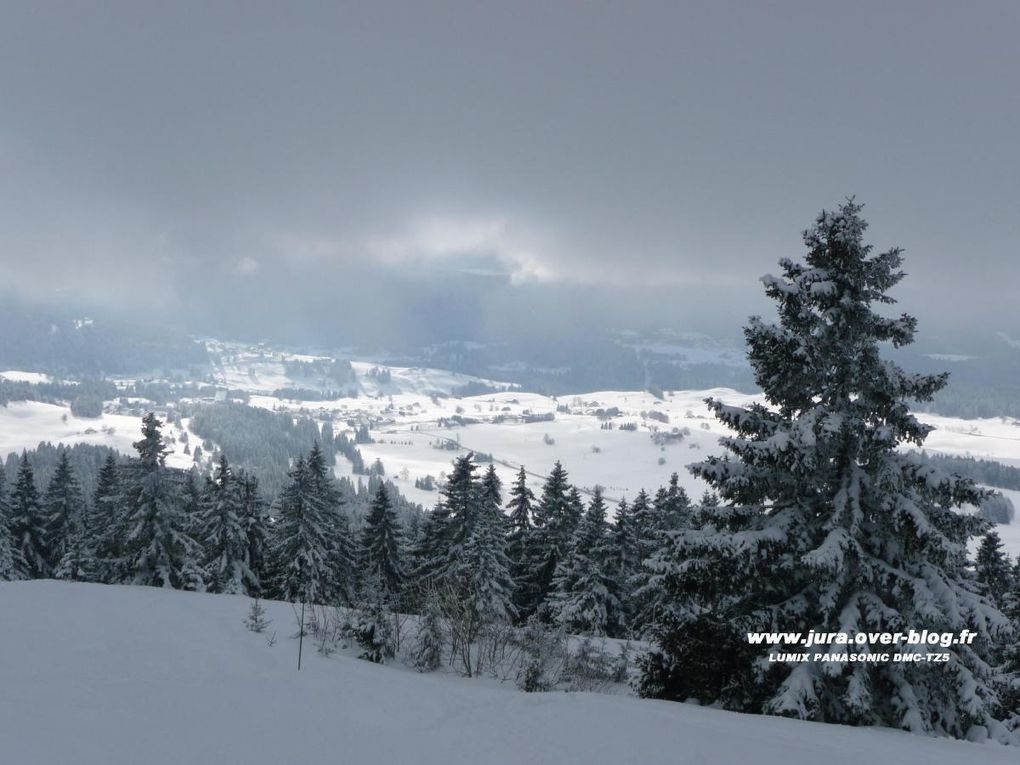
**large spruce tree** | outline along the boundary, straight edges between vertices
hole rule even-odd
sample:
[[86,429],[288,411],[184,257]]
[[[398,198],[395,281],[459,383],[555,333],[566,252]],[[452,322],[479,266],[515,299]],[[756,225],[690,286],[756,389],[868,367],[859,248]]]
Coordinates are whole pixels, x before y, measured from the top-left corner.
[[464,546],[462,558],[455,567],[466,599],[479,623],[487,625],[497,621],[507,621],[515,615],[515,608],[513,604],[513,580],[510,574],[510,562],[506,555],[505,519],[502,512],[501,487],[494,467],[491,463],[482,480],[470,533]]
[[600,636],[617,633],[620,622],[620,587],[615,575],[614,554],[608,533],[605,504],[600,487],[596,487],[593,498],[574,536],[569,553],[559,564],[553,582],[551,606],[556,622],[572,633]]
[[126,581],[135,584],[180,589],[202,590],[204,583],[200,564],[201,548],[189,533],[190,523],[183,509],[182,493],[164,463],[167,451],[161,435],[162,422],[151,412],[143,417],[141,439],[133,444],[139,454],[128,492],[127,515],[127,535],[125,540],[124,567]]
[[234,475],[225,456],[221,456],[213,477],[207,484],[201,504],[201,516],[199,524],[199,540],[204,549],[204,570],[207,591],[232,594],[257,592],[258,582],[249,565],[247,532],[242,515],[241,488]]
[[996,604],[1001,605],[1010,587],[1012,578],[1009,561],[1004,551],[1002,542],[996,530],[990,530],[983,538],[975,556],[975,571],[977,579],[988,588],[988,593]]
[[287,600],[314,603],[349,601],[354,552],[347,520],[341,509],[342,500],[336,485],[328,471],[321,451],[316,444],[307,458],[298,458],[288,475],[290,480],[280,496],[276,522],[273,527],[271,541],[275,588],[279,596]]
[[558,460],[544,482],[540,500],[533,513],[534,530],[531,556],[534,576],[535,610],[541,610],[552,590],[552,581],[559,563],[568,554],[571,541],[578,522],[576,501],[571,500],[571,487],[568,481],[568,474]]
[[256,596],[262,593],[267,575],[268,563],[268,551],[269,519],[266,504],[260,493],[258,479],[254,476],[240,469],[235,476],[239,491],[241,521],[246,535],[246,558],[248,567],[254,576],[255,586],[249,589],[249,594]]
[[8,581],[19,578],[19,574],[24,568],[24,564],[15,566],[15,549],[12,541],[9,516],[10,510],[6,487],[6,477],[5,472],[0,465],[0,581]]
[[343,507],[344,501],[334,476],[319,445],[316,441],[309,453],[306,464],[311,491],[310,500],[314,508],[313,513],[324,522],[329,547],[329,563],[327,571],[326,587],[334,601],[350,602],[354,594],[354,569],[357,558],[357,545],[350,529],[349,520]]
[[56,467],[51,477],[42,501],[47,527],[46,547],[50,566],[58,578],[81,579],[89,575],[84,569],[87,559],[91,557],[87,549],[85,503],[80,484],[71,467],[67,449],[60,452]]
[[385,486],[380,484],[367,514],[361,540],[361,574],[364,579],[379,585],[391,602],[400,592],[405,576],[401,527]]
[[[862,241],[866,224],[852,199],[833,212],[823,212],[803,237],[808,251],[804,263],[781,260],[782,277],[765,276],[766,294],[778,304],[779,324],[752,318],[745,330],[749,357],[765,402],[741,408],[710,398],[709,407],[735,434],[721,440],[728,454],[691,467],[717,491],[723,503],[701,510],[697,529],[678,532],[655,565],[671,606],[655,626],[656,648],[645,661],[641,689],[644,694],[718,702],[727,708],[841,723],[886,725],[927,733],[962,737],[979,730],[1002,732],[995,719],[998,673],[988,664],[991,649],[1009,626],[967,571],[966,544],[985,522],[957,511],[960,503],[977,503],[983,495],[970,481],[942,474],[899,445],[921,445],[930,429],[910,413],[910,401],[929,401],[948,376],[909,374],[879,355],[883,343],[899,347],[912,342],[917,321],[908,315],[888,318],[874,308],[894,302],[887,292],[903,278],[899,248],[876,254]],[[957,632],[966,628],[977,631],[975,643],[951,646],[949,663],[768,662],[768,647],[748,646],[747,631],[906,632],[911,629]],[[846,645],[829,649],[844,654]]]
[[122,492],[116,457],[110,452],[99,471],[93,497],[92,520],[89,529],[97,565],[96,577],[98,581],[109,583],[119,582],[125,578],[124,565],[124,540],[127,530],[126,498]]
[[14,579],[29,579],[48,577],[51,572],[46,544],[47,538],[47,524],[35,482],[34,473],[27,454],[23,451],[19,464],[16,479],[9,502],[9,525],[13,547]]
[[510,566],[510,573],[514,583],[514,604],[519,618],[525,619],[532,614],[537,604],[533,569],[529,555],[534,537],[534,528],[532,522],[532,516],[535,496],[527,484],[527,472],[522,464],[519,470],[517,477],[510,489],[510,498],[507,505],[508,536],[506,550]]

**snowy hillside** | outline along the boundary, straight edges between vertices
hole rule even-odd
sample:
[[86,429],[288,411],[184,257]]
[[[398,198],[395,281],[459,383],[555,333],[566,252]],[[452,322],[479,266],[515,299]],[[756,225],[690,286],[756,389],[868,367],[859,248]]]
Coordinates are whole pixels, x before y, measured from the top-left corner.
[[[323,391],[329,390],[368,396],[416,393],[421,395],[448,394],[463,386],[474,383],[503,388],[510,385],[441,369],[396,366],[344,357],[322,356],[272,351],[260,346],[256,347],[210,340],[206,345],[215,360],[213,378],[217,384],[230,389],[263,394],[286,388],[305,388]],[[349,362],[353,373],[350,380],[341,380],[312,376],[301,376],[287,370],[288,363],[298,362],[306,365],[327,364],[336,361],[345,364]],[[382,380],[377,376],[377,372],[386,372]]]
[[[675,471],[691,498],[698,498],[707,486],[688,472],[685,466],[721,451],[717,440],[728,431],[710,413],[703,400],[710,395],[733,405],[746,406],[758,397],[725,388],[665,392],[660,398],[644,391],[595,391],[555,397],[512,390],[460,398],[450,393],[470,384],[498,387],[506,384],[436,369],[389,366],[365,361],[350,361],[351,381],[345,384],[327,377],[294,376],[294,364],[348,364],[344,358],[295,354],[242,344],[207,341],[216,363],[215,385],[221,390],[244,391],[252,406],[331,421],[335,433],[353,434],[352,422],[366,425],[374,442],[358,445],[367,465],[380,459],[386,474],[410,500],[431,508],[438,494],[416,487],[417,479],[441,479],[455,455],[469,449],[492,457],[505,486],[523,464],[535,489],[557,460],[561,461],[578,487],[601,486],[611,503],[663,485]],[[138,412],[151,405],[143,399],[128,398],[107,402],[101,418],[75,418],[67,405],[17,400],[0,409],[0,457],[34,447],[41,441],[102,444],[131,455],[138,431]],[[1020,421],[1013,418],[966,419],[923,414],[918,418],[935,428],[924,445],[928,451],[996,460],[1009,465],[1020,465]],[[191,431],[186,417],[179,428],[167,428],[172,450],[167,464],[185,469],[193,464],[191,456],[183,452],[182,435],[196,445],[204,440]],[[337,397],[317,402],[273,395],[283,389],[331,391]],[[1020,554],[1020,516],[999,530],[1011,555]],[[337,475],[352,475],[352,464],[341,457],[336,468]],[[33,373],[13,370],[1,373],[11,379],[33,379]]]
[[426,675],[337,655],[325,659],[309,649],[302,672],[295,671],[294,619],[289,604],[268,604],[278,638],[275,646],[243,627],[246,599],[154,589],[36,581],[0,584],[0,678],[0,745],[4,762],[33,765],[76,762],[85,765],[201,763],[261,765],[333,763],[386,764],[613,763],[727,765],[744,762],[766,765],[893,763],[900,765],[957,765],[962,762],[1016,763],[1016,752],[996,745],[929,739],[889,730],[862,729],[742,715],[673,703],[607,695],[572,693],[527,694],[485,681]]

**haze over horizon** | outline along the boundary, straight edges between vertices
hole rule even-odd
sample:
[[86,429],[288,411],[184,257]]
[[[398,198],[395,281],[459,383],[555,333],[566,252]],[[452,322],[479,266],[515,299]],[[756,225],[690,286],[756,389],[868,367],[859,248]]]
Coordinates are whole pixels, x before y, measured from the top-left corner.
[[920,316],[922,336],[950,338],[999,330],[1020,334],[1020,312],[1011,294],[1020,277],[1018,201],[1020,197],[1020,101],[1016,97],[1020,6],[1012,2],[843,4],[787,1],[772,4],[563,2],[481,6],[464,2],[331,5],[256,3],[30,3],[4,7],[0,34],[0,289],[21,299],[136,312],[143,305],[163,321],[230,334],[276,332],[318,340],[369,333],[385,338],[556,332],[565,336],[609,327],[670,325],[736,338],[747,314],[769,310],[758,281],[782,257],[801,257],[800,233],[820,210],[853,195],[865,203],[875,247],[904,246],[909,276],[897,290],[902,308]]

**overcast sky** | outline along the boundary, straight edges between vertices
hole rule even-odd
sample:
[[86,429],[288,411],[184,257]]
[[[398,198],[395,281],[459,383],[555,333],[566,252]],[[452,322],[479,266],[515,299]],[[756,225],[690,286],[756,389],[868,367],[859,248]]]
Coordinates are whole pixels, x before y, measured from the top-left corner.
[[451,297],[442,284],[480,285],[469,307],[491,323],[521,295],[538,295],[577,308],[626,303],[628,317],[738,325],[761,307],[757,279],[783,256],[801,256],[800,232],[818,211],[853,193],[864,202],[876,246],[904,245],[910,277],[898,291],[905,306],[936,326],[989,319],[1005,330],[1020,327],[1015,291],[1020,273],[1020,2],[571,2],[155,3],[107,2],[0,2],[0,278],[3,286],[40,299],[66,295],[130,305],[152,284],[163,307],[213,321],[225,311],[243,317],[242,299],[258,300],[258,313],[298,321],[337,303],[382,315],[393,307],[367,297],[389,291],[441,306]]

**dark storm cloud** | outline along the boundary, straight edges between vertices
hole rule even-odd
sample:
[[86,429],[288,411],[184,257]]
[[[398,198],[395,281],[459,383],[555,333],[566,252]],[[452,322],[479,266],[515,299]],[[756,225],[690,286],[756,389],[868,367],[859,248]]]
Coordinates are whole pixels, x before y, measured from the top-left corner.
[[1015,2],[781,3],[38,3],[6,3],[0,13],[0,279],[25,294],[134,302],[145,284],[155,285],[162,309],[216,324],[228,310],[238,323],[251,313],[239,296],[260,300],[257,315],[294,323],[355,310],[382,322],[413,305],[435,317],[452,299],[482,327],[527,301],[566,305],[582,319],[612,312],[621,321],[680,319],[734,327],[761,304],[756,279],[782,256],[800,254],[799,233],[818,210],[853,192],[866,203],[876,245],[905,245],[911,277],[898,292],[906,307],[943,326],[989,318],[1008,328],[1020,323],[1011,292],[1018,281],[1020,154],[1019,54],[1020,8]]

